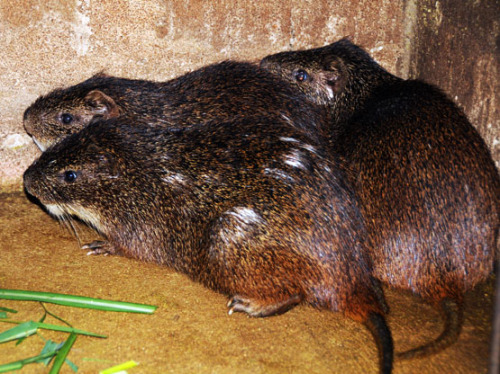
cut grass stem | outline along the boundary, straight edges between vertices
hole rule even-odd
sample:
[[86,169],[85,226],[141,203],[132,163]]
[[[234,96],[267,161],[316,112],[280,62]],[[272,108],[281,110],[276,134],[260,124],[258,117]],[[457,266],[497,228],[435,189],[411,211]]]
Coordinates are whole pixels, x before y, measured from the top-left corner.
[[9,320],[0,320],[0,322],[15,323],[19,325],[4,332],[0,333],[0,343],[2,343],[26,337],[32,335],[36,333],[38,329],[43,329],[63,332],[89,336],[101,338],[107,338],[107,336],[73,328],[71,327],[56,325],[49,324],[31,321],[25,322],[21,322]]
[[50,374],[55,374],[59,373],[60,369],[64,363],[67,356],[77,337],[77,334],[73,333],[71,333],[63,345],[58,351],[51,369],[49,373]]
[[27,301],[35,301],[51,303],[68,306],[101,310],[108,311],[137,313],[152,314],[158,307],[150,305],[100,299],[80,296],[54,293],[19,290],[0,289],[0,299]]

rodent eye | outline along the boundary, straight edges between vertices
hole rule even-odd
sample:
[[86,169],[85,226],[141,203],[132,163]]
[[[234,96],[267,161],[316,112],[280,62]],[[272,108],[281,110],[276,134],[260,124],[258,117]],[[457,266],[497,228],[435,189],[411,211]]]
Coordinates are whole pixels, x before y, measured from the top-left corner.
[[61,121],[65,124],[70,124],[73,120],[74,119],[72,115],[68,113],[63,113],[61,116]]
[[73,182],[77,179],[78,175],[77,172],[76,172],[72,170],[69,170],[64,172],[64,181],[68,183],[72,183]]
[[302,70],[298,70],[294,73],[295,79],[299,82],[303,82],[309,79],[309,76],[307,72],[301,69]]

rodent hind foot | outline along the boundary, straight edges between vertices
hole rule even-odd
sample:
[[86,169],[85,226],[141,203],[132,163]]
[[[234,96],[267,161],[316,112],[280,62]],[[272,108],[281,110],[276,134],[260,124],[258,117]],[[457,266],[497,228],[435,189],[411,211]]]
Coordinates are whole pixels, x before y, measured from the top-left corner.
[[107,241],[106,241],[97,240],[90,243],[86,244],[81,247],[81,249],[85,250],[89,250],[86,255],[104,255],[117,254],[118,252],[114,246]]
[[298,295],[291,295],[288,299],[275,302],[271,304],[266,303],[262,300],[247,298],[238,295],[234,295],[229,300],[227,306],[229,309],[228,314],[230,315],[236,312],[244,312],[253,317],[264,317],[282,314],[289,310],[301,302],[301,297]]

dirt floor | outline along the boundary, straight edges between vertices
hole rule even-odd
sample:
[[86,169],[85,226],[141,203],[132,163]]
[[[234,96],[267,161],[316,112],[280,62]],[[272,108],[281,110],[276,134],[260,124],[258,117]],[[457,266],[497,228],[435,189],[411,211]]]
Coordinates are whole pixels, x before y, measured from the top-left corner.
[[[146,315],[104,312],[46,304],[50,310],[79,328],[108,335],[107,339],[79,337],[68,357],[80,368],[79,373],[92,373],[129,360],[134,360],[141,364],[128,373],[377,373],[377,358],[375,345],[368,331],[361,325],[346,319],[342,315],[316,310],[308,306],[300,306],[283,315],[264,319],[251,318],[239,313],[227,315],[226,298],[166,268],[115,256],[88,256],[80,249],[74,236],[20,193],[0,194],[0,287],[72,294],[157,305],[159,309],[152,315]],[[394,373],[487,373],[494,283],[492,278],[467,296],[464,328],[458,342],[447,350],[428,359],[396,362]],[[391,313],[387,320],[393,332],[396,350],[400,351],[427,341],[438,335],[443,323],[435,311],[412,296],[386,290]],[[35,335],[17,347],[13,342],[0,345],[0,364],[38,354],[44,343]],[[0,305],[20,311],[13,318],[21,320],[38,320],[44,313],[39,303],[0,300]],[[21,373],[44,373],[49,371],[39,363],[24,368]],[[83,243],[97,238],[90,230],[81,227],[80,236]],[[65,340],[65,334],[42,331],[41,336],[58,341]],[[2,322],[0,332],[12,327]],[[47,318],[46,323],[58,323],[53,318]],[[72,373],[66,365],[63,373]]]

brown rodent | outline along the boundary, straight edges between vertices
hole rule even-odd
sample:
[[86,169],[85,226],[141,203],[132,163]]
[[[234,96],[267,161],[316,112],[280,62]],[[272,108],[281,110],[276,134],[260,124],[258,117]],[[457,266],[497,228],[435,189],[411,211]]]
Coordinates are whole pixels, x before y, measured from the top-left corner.
[[345,182],[344,173],[334,161],[325,159],[320,146],[279,116],[240,117],[228,122],[214,121],[176,131],[171,131],[123,117],[92,123],[79,132],[64,139],[43,153],[24,173],[26,191],[37,198],[54,215],[62,219],[76,216],[98,230],[107,240],[102,250],[172,267],[211,288],[230,296],[229,312],[245,312],[253,316],[265,316],[281,313],[302,302],[341,313],[368,326],[379,345],[381,372],[390,373],[392,363],[392,339],[384,319],[384,303],[376,282],[371,276],[371,264],[366,255],[367,242],[363,222],[351,189]]
[[166,82],[157,82],[119,78],[102,74],[98,74],[79,84],[63,89],[57,89],[44,96],[39,97],[24,113],[24,126],[40,149],[44,150],[71,133],[77,132],[96,118],[108,119],[122,115],[133,116],[167,128],[177,129],[212,120],[225,121],[239,116],[258,115],[265,115],[269,106],[285,118],[290,119],[290,124],[308,132],[311,137],[317,132],[316,127],[321,113],[314,113],[310,108],[304,112],[303,98],[294,94],[288,84],[275,76],[253,64],[243,62],[226,61],[207,66]]
[[486,145],[461,110],[436,87],[417,80],[403,80],[387,72],[362,49],[345,38],[326,47],[301,51],[284,52],[264,58],[261,62],[262,67],[286,79],[295,87],[306,94],[309,100],[327,107],[331,118],[324,126],[330,134],[331,151],[345,158],[354,171],[353,185],[358,196],[368,232],[374,243],[372,256],[375,277],[393,287],[412,291],[438,307],[444,314],[446,322],[444,331],[436,340],[421,347],[399,354],[403,358],[422,356],[443,349],[458,340],[463,320],[463,299],[466,292],[488,277],[493,268],[499,229],[499,209],[500,183],[499,176]]

